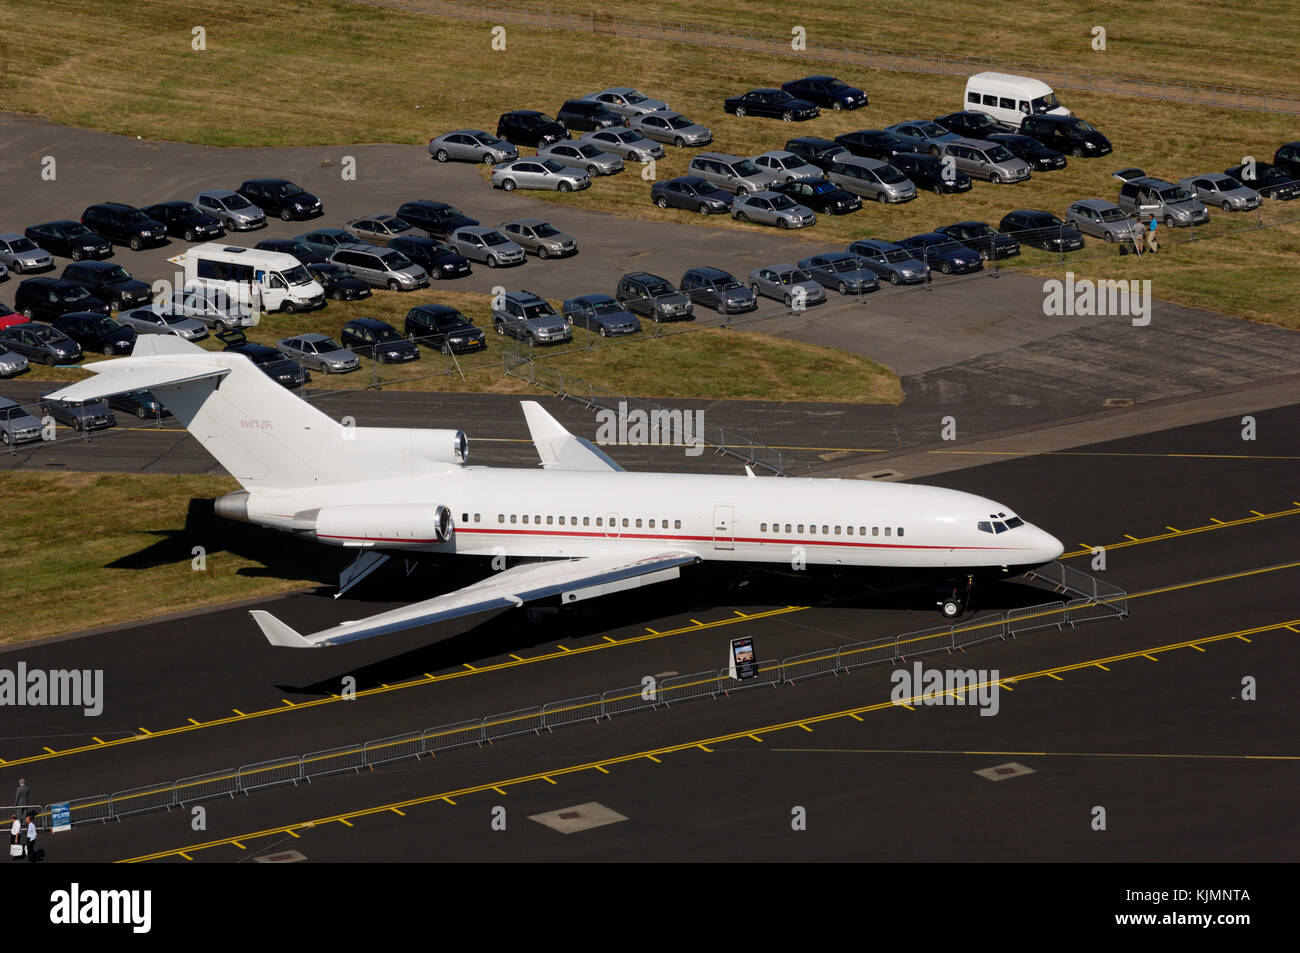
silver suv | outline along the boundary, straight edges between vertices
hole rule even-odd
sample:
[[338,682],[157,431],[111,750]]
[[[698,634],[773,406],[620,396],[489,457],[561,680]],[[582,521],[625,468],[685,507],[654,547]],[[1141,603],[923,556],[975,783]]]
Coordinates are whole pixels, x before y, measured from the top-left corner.
[[688,170],[720,188],[739,194],[760,192],[783,179],[776,171],[760,169],[751,159],[723,153],[707,152],[693,156],[688,165]]
[[1016,157],[1003,145],[985,140],[959,138],[943,143],[940,149],[940,156],[953,158],[957,170],[970,176],[985,179],[994,184],[1017,182],[1029,179],[1031,175],[1030,166],[1023,160]]
[[[1167,227],[1190,226],[1207,222],[1209,217],[1207,208],[1187,190],[1181,186],[1140,174],[1140,170],[1123,170],[1114,177],[1127,178],[1120,190],[1117,205],[1143,222],[1158,219]],[[1125,177],[1122,173],[1138,171],[1137,176]]]
[[498,334],[510,336],[530,344],[553,344],[571,340],[572,332],[564,317],[557,313],[548,301],[527,290],[507,292],[503,298],[500,307],[493,310],[493,324]]
[[397,251],[372,245],[357,244],[341,246],[329,257],[330,261],[343,267],[349,274],[362,280],[375,287],[385,287],[393,291],[409,291],[428,286],[429,281],[427,272]]

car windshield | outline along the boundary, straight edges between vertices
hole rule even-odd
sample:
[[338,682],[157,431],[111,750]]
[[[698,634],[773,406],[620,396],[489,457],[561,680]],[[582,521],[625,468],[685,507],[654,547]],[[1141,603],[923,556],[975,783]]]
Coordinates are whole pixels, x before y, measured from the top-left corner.
[[922,137],[938,138],[950,135],[948,132],[936,123],[932,122],[923,122],[914,124],[917,131]]
[[589,144],[576,146],[576,151],[583,157],[589,158],[598,156],[602,153],[598,148]]
[[505,145],[503,141],[493,135],[487,134],[481,134],[476,137],[478,142],[482,145],[490,146]]
[[297,265],[279,272],[285,281],[291,285],[297,286],[310,284],[313,280],[306,268],[301,265]]
[[734,163],[732,167],[735,174],[741,176],[749,176],[762,175],[756,164],[749,160],[745,159]]
[[1076,130],[1083,133],[1093,133],[1097,131],[1091,124],[1084,120],[1078,119],[1075,124]]
[[812,184],[812,190],[813,194],[825,194],[837,190],[837,186],[827,181],[823,181]]
[[1192,197],[1188,191],[1180,186],[1174,186],[1160,191],[1159,195],[1165,203],[1176,203],[1189,201]]
[[1059,108],[1059,101],[1053,92],[1049,92],[1046,96],[1040,97],[1032,100],[1031,105],[1035,114],[1040,114],[1048,112],[1053,109]]
[[610,300],[596,302],[591,306],[595,314],[599,315],[619,313],[624,310],[616,301]]
[[180,313],[168,312],[164,312],[158,315],[161,323],[169,325],[177,325],[193,320]]
[[556,236],[563,234],[549,223],[543,223],[534,227],[534,231],[537,236],[543,238]]
[[997,162],[1005,162],[1015,158],[1008,149],[1001,145],[996,145],[986,150],[985,154],[990,161]]
[[248,357],[255,363],[259,365],[268,363],[283,358],[278,352],[272,349],[255,346],[243,352]]
[[836,259],[830,263],[832,270],[836,272],[847,272],[856,271],[860,267],[858,262],[852,258]]
[[645,138],[638,130],[629,130],[627,131],[614,134],[619,141],[625,144],[630,144],[644,140]]
[[383,342],[398,340],[402,340],[402,336],[391,327],[387,326],[381,329],[378,329],[374,331],[376,341]]
[[277,187],[275,191],[278,196],[282,198],[296,196],[304,193],[303,188],[291,183],[287,183]]
[[35,250],[36,246],[28,239],[24,237],[12,240],[9,244],[11,252],[25,252]]
[[994,235],[999,234],[992,227],[985,223],[979,223],[968,227],[969,234],[976,237]]
[[128,222],[137,223],[148,221],[148,217],[141,211],[137,209],[132,209],[123,213],[123,219]]
[[782,284],[787,284],[812,281],[811,275],[805,271],[796,269],[780,275]]
[[94,234],[90,230],[80,223],[72,223],[64,227],[64,232],[67,238],[78,238]]
[[786,210],[794,208],[799,204],[788,196],[782,195],[776,195],[771,200],[771,205],[774,210]]
[[681,129],[690,127],[695,124],[683,116],[677,115],[667,120],[669,127],[676,129]]
[[1118,208],[1109,208],[1101,211],[1100,215],[1102,222],[1116,222],[1124,220],[1128,217],[1124,211]]
[[537,302],[522,306],[525,319],[529,319],[552,316],[556,313],[549,303],[543,302]]
[[636,91],[632,91],[623,94],[624,99],[630,104],[635,104],[647,101],[648,97],[645,96]]
[[411,268],[413,263],[401,253],[394,251],[389,251],[379,256],[381,260],[389,269],[396,270]]
[[334,263],[318,263],[312,265],[309,271],[314,275],[331,279],[336,279],[344,277],[346,273],[342,266]]
[[119,282],[131,280],[131,276],[127,273],[125,269],[119,265],[114,265],[102,270],[102,280],[106,281]]
[[219,199],[230,209],[240,209],[252,207],[252,203],[237,193]]
[[904,182],[906,177],[890,164],[875,170],[881,181],[887,184],[896,184]]
[[79,286],[73,287],[62,289],[59,294],[60,299],[65,302],[71,302],[82,301],[92,296],[83,288]]
[[463,217],[463,212],[456,207],[449,206],[435,213],[439,219],[446,220]]
[[493,230],[485,233],[481,236],[483,240],[487,245],[494,246],[504,244],[509,241],[505,236],[498,231]]
[[342,346],[330,338],[326,337],[312,342],[306,342],[310,347],[313,343],[317,353],[324,353],[343,350]]
[[93,321],[90,326],[94,330],[103,333],[107,333],[119,330],[122,326],[116,321],[106,316],[101,316]]
[[1030,218],[1030,224],[1034,227],[1042,228],[1053,227],[1059,228],[1063,226],[1063,222],[1055,216],[1049,213],[1044,214]]
[[665,282],[656,282],[647,286],[647,293],[651,296],[655,297],[674,294],[674,290]]
[[898,264],[911,260],[912,256],[907,250],[899,248],[890,250],[883,252],[886,262]]
[[849,88],[847,84],[836,78],[828,79],[824,84],[825,88],[829,91],[836,91]]
[[560,172],[564,170],[564,165],[556,160],[548,158],[541,162],[541,165],[551,172]]
[[460,326],[470,323],[464,315],[458,311],[452,311],[446,312],[437,312],[432,315],[434,322],[441,328],[448,328]]
[[63,339],[63,335],[51,327],[46,326],[33,328],[32,332],[37,339],[44,343],[50,343],[59,341]]

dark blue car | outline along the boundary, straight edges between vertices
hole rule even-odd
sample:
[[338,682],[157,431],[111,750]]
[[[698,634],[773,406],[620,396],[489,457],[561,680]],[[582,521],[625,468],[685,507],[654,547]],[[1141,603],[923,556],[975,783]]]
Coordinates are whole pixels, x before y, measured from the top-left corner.
[[821,107],[835,110],[856,109],[868,105],[868,96],[864,90],[850,86],[837,78],[825,75],[816,75],[782,83],[782,89],[799,98],[813,103]]
[[896,243],[911,252],[915,257],[923,261],[932,269],[936,268],[945,275],[962,274],[983,270],[983,261],[981,255],[976,251],[958,242],[949,236],[938,232],[923,233],[900,240]]

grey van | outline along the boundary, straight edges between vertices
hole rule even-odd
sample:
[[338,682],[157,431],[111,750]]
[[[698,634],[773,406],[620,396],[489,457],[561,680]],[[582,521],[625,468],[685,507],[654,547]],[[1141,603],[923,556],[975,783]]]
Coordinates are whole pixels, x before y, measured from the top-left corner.
[[1185,188],[1165,181],[1145,176],[1140,170],[1126,169],[1112,174],[1124,180],[1116,204],[1140,221],[1160,220],[1166,227],[1187,227],[1207,222],[1209,217],[1207,208]]
[[362,280],[375,287],[385,287],[393,291],[409,291],[428,286],[428,275],[424,268],[412,262],[398,251],[371,245],[359,244],[342,246],[331,255],[329,260],[343,267],[349,274]]
[[940,151],[941,157],[952,157],[957,169],[973,177],[985,179],[994,184],[1024,181],[1031,177],[1031,170],[1028,163],[1016,157],[1003,145],[985,140],[959,138],[942,144]]
[[890,164],[875,159],[853,156],[845,156],[833,163],[827,171],[827,179],[847,191],[866,198],[873,198],[882,203],[901,203],[914,199],[917,195],[915,184]]

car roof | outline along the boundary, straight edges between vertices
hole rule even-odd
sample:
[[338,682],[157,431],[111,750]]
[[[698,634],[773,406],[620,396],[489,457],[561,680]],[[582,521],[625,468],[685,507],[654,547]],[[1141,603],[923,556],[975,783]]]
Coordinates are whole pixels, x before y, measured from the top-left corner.
[[827,80],[835,78],[835,77],[825,74],[817,74],[804,77],[799,80],[794,81],[797,82],[813,80]]
[[1084,198],[1071,203],[1071,204],[1100,210],[1114,208],[1119,208],[1116,204],[1108,200],[1097,198]]
[[239,194],[233,190],[223,189],[207,189],[198,191],[197,195],[205,195],[217,198],[224,198]]
[[316,332],[310,332],[291,336],[300,340],[305,341],[317,342],[318,341],[327,340],[328,336],[322,333]]
[[925,161],[933,163],[941,161],[933,156],[928,154],[913,152],[900,153],[893,157],[894,159],[901,158],[906,158]]
[[986,222],[975,220],[967,220],[965,221],[957,222],[945,227],[953,227],[980,226],[987,226]]
[[252,178],[245,181],[245,185],[250,183],[271,185],[282,184],[293,184],[288,180],[281,178]]
[[462,226],[456,229],[452,234],[463,232],[477,234],[484,234],[497,231],[495,226],[476,225],[474,226]]
[[718,152],[713,152],[705,151],[697,154],[692,161],[695,159],[713,159],[728,162],[741,161],[744,157],[738,155]]
[[440,314],[455,313],[459,313],[457,309],[451,306],[434,303],[428,303],[413,307],[410,311],[422,311]]
[[788,157],[798,159],[802,158],[790,151],[785,149],[775,149],[759,154],[761,156],[768,156],[784,158]]
[[73,220],[52,220],[52,221],[41,223],[35,226],[30,226],[34,228],[56,226],[60,227],[73,226],[78,226],[83,223]]
[[694,185],[702,185],[711,188],[716,188],[707,180],[700,176],[696,175],[682,175],[669,180],[664,180],[666,185],[667,182],[682,182]]
[[1053,213],[1045,210],[1037,209],[1016,209],[1006,215],[1020,215],[1028,217],[1054,217]]
[[543,116],[545,114],[538,110],[528,109],[513,109],[515,110],[510,110],[503,114],[503,116],[513,115],[516,116]]
[[692,268],[688,269],[687,274],[693,273],[712,278],[732,277],[729,273],[722,269],[712,266],[697,266]]
[[511,299],[521,302],[540,301],[545,302],[546,299],[526,289],[518,289],[518,290],[507,292],[505,297]]
[[373,244],[361,242],[349,243],[338,246],[338,250],[347,250],[365,252],[382,252],[384,249]]
[[822,146],[833,146],[837,148],[844,148],[841,144],[827,138],[808,136],[810,137],[797,137],[793,138],[788,142],[796,142]]
[[627,273],[623,277],[624,279],[643,280],[649,280],[668,281],[660,276],[644,271],[636,271]]
[[395,330],[392,325],[379,319],[366,317],[352,319],[345,323],[344,327],[357,326],[375,329],[380,329],[385,328]]
[[748,92],[770,93],[783,91],[781,89],[770,87],[751,88]]
[[770,199],[775,198],[789,198],[781,193],[775,192],[769,189],[757,191],[745,196],[737,196],[738,200],[742,199],[747,200],[761,197]]
[[1131,184],[1136,184],[1149,187],[1171,186],[1173,183],[1153,177],[1147,176],[1138,176],[1125,181],[1124,185]]
[[425,207],[433,209],[443,209],[451,207],[449,203],[426,199],[421,199],[417,200],[413,200],[403,203],[403,207],[411,206],[420,207]]
[[879,169],[889,164],[883,161],[867,157],[863,157],[849,154],[836,159],[837,164],[846,164],[859,166],[871,169]]
[[532,226],[544,224],[548,224],[545,220],[538,218],[519,218],[503,222],[502,225],[510,224],[527,225]]
[[72,262],[69,266],[75,266],[81,269],[88,269],[92,271],[106,271],[115,267],[121,267],[117,263],[106,261],[97,261],[84,260],[77,262]]

